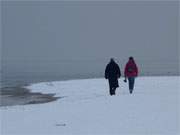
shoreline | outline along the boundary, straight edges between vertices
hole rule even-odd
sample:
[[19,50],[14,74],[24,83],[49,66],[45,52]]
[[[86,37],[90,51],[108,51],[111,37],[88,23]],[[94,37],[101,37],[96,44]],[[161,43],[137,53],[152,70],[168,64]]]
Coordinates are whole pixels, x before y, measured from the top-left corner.
[[5,107],[18,105],[22,105],[37,104],[47,103],[50,102],[55,101],[61,97],[55,97],[55,94],[43,94],[39,92],[30,92],[30,90],[26,88],[20,87],[21,86],[17,87],[19,86],[15,87],[5,87],[1,89],[0,96],[0,107]]
[[[1,88],[0,93],[0,107],[7,107],[19,105],[20,105],[39,104],[51,102],[58,100],[58,99],[62,97],[55,97],[58,96],[54,93],[46,93],[38,92],[34,91],[34,92],[27,88],[27,86],[34,84],[44,83],[48,83],[49,84],[53,82],[60,82],[58,81],[52,80],[54,81],[42,81],[33,83],[29,83],[29,85],[25,84],[26,85],[22,85],[6,87]],[[78,78],[59,80],[63,82],[64,81],[82,80],[91,79],[99,79],[103,77],[92,77],[90,78]],[[180,75],[165,75],[163,76],[145,76],[148,77],[176,77]],[[124,78],[123,75],[120,79],[120,80]],[[145,77],[143,76],[139,76],[138,78]]]

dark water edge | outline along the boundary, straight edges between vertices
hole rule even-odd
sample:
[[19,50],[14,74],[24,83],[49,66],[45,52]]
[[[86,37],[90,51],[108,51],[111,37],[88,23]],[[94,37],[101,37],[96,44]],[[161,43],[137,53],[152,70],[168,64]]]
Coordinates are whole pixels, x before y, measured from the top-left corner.
[[53,76],[54,77],[38,77],[40,78],[34,77],[29,77],[31,78],[14,76],[12,77],[2,76],[0,88],[0,107],[5,106],[25,105],[34,104],[46,103],[55,101],[61,98],[62,97],[56,97],[55,93],[44,94],[42,93],[35,93],[23,87],[34,83],[47,82],[59,81],[80,79],[101,78],[103,77],[87,76],[80,76],[80,74],[77,78],[77,76],[57,77]]
[[61,97],[55,97],[55,94],[50,94],[34,93],[30,92],[28,89],[21,87],[4,87],[6,88],[2,88],[0,92],[0,107],[5,106],[23,105],[35,104],[46,103],[50,102],[55,101]]

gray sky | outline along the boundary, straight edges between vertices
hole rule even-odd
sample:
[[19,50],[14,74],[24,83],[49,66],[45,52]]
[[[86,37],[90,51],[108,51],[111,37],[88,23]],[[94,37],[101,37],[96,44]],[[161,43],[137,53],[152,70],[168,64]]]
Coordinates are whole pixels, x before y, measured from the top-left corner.
[[48,61],[67,61],[71,62],[82,61],[91,61],[102,62],[109,60],[110,57],[114,57],[120,61],[126,59],[131,55],[135,57],[138,60],[163,61],[173,61],[177,62],[178,58],[178,2],[167,2],[148,1],[144,2],[140,1],[133,1],[125,2],[121,1],[117,2],[65,2],[56,1],[52,2],[48,1],[44,2],[37,2],[9,1],[7,2],[2,2],[2,21],[3,57],[4,61],[11,60]]

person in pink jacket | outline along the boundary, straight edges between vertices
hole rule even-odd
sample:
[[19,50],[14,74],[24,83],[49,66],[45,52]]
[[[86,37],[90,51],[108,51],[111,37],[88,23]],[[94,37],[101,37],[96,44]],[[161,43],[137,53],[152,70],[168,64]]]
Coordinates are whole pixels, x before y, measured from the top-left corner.
[[128,77],[128,81],[130,94],[132,94],[134,88],[135,78],[136,77],[138,76],[138,68],[135,62],[133,57],[129,57],[129,60],[126,65],[124,71],[125,81],[124,79],[125,83]]

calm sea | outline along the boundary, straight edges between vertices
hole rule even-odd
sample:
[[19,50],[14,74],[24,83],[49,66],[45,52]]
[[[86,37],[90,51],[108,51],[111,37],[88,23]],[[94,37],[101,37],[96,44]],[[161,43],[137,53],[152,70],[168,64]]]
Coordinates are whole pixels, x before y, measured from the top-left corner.
[[[108,62],[109,61],[85,61],[81,60],[77,61],[44,61],[40,61],[36,60],[38,61],[14,61],[2,62],[1,77],[1,88],[4,87],[10,87],[27,85],[31,83],[41,82],[48,81],[57,81],[62,80],[77,79],[103,77],[104,75],[104,71],[105,67]],[[163,62],[161,61],[137,61],[140,73],[140,76],[164,76],[179,75],[178,66],[178,62],[174,61]],[[117,61],[121,69],[121,73],[123,74],[123,69],[126,62],[127,61]]]

